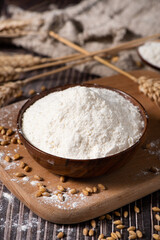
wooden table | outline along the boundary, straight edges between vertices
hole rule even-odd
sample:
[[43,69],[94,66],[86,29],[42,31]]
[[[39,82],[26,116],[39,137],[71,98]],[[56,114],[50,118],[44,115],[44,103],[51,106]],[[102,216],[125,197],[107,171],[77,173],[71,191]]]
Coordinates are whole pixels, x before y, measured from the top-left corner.
[[[97,224],[96,233],[94,237],[83,237],[83,227],[90,227],[90,222],[85,222],[80,224],[72,225],[60,225],[54,224],[44,220],[37,216],[31,211],[21,202],[12,195],[4,185],[0,181],[0,240],[23,240],[45,240],[56,239],[56,236],[59,231],[63,231],[65,235],[64,239],[70,240],[93,239],[91,240],[97,239],[100,233],[104,233],[107,237],[114,230],[113,221],[109,221],[109,222],[105,220],[101,221],[97,219]],[[129,218],[127,219],[121,218],[126,225],[128,226],[134,225],[144,233],[143,239],[150,240],[153,238],[151,236],[154,231],[155,233],[153,226],[158,223],[155,219],[152,210],[152,206],[160,206],[160,190],[126,206],[118,210],[121,214],[125,211],[129,211]],[[81,83],[81,82],[96,78],[98,76],[90,75],[85,73],[81,73],[75,70],[71,69],[63,73],[56,74],[45,79],[40,80],[28,85],[24,88],[24,99],[28,96],[28,91],[33,88],[37,91],[40,91],[41,86],[44,85],[48,88],[65,85],[71,83]],[[141,211],[137,216],[134,211],[134,207],[136,204],[139,207]],[[128,239],[128,235],[125,229],[123,232],[122,239]],[[65,2],[66,4],[66,1],[60,1],[60,3]],[[113,213],[110,214],[114,215]]]
[[[0,240],[3,239],[7,240],[11,239],[17,239],[15,240],[24,239],[35,239],[39,240],[46,239],[56,239],[56,235],[61,230],[65,232],[65,236],[64,239],[78,239],[91,239],[83,236],[83,227],[90,227],[90,222],[83,223],[74,225],[60,225],[54,224],[44,220],[37,216],[12,195],[2,183],[0,183]],[[144,233],[144,239],[150,240],[153,232],[153,225],[158,224],[154,217],[152,210],[152,206],[159,206],[160,194],[160,190],[144,198],[130,204],[118,210],[121,214],[126,210],[129,212],[129,218],[125,219],[122,216],[121,218],[126,226],[134,225]],[[71,83],[78,83],[92,79],[98,77],[84,73],[80,73],[72,69],[62,73],[60,73],[49,78],[40,80],[33,83],[25,87],[24,92],[26,98],[28,91],[32,88],[36,90],[36,91],[40,91],[40,87],[44,85],[48,88]],[[104,233],[107,237],[114,230],[113,221],[109,221],[109,222],[105,220],[101,221],[97,219],[97,226],[95,236],[91,240],[97,239],[100,233]],[[141,212],[137,215],[134,211],[134,206],[136,205],[139,207]],[[126,230],[123,230],[122,239],[127,239],[128,235]],[[115,214],[111,213],[112,217]]]

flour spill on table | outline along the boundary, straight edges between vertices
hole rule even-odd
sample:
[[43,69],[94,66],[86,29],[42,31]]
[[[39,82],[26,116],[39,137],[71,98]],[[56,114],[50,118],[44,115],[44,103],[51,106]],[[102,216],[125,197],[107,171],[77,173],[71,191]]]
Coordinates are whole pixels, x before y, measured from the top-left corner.
[[[30,228],[37,228],[39,222],[38,220],[38,216],[37,218],[33,217],[31,218],[33,219],[29,219],[29,214],[27,213],[25,213],[23,217],[23,221],[22,224],[18,223],[19,215],[20,214],[15,215],[11,223],[11,225],[9,225],[9,228],[11,228],[15,229],[15,231],[17,230],[19,232],[23,231],[27,231]],[[5,221],[5,218],[0,218],[0,227],[1,229],[5,228],[6,224],[9,224],[8,221]],[[43,229],[39,231],[41,232],[45,231],[43,230]]]
[[8,201],[12,202],[14,199],[13,195],[9,193],[3,192],[3,197],[7,199]]

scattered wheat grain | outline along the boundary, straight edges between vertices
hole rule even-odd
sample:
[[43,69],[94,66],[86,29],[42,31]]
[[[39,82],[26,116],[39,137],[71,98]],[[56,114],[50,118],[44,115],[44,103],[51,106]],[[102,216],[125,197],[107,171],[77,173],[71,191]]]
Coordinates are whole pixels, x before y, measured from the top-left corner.
[[84,228],[83,231],[83,235],[86,236],[88,235],[88,230],[89,232],[88,228]]
[[155,206],[156,207],[152,207],[152,210],[155,212],[160,212],[160,208]]
[[140,213],[140,209],[136,206],[134,206],[134,209],[135,213]]
[[5,161],[10,162],[11,161],[11,157],[7,155],[5,157]]
[[154,229],[157,231],[160,231],[160,225],[154,225]]
[[26,175],[24,173],[18,172],[14,174],[16,175],[14,176],[19,177],[24,177]]
[[124,211],[124,215],[123,213],[124,218],[127,218],[128,216],[128,211]]
[[152,234],[153,238],[156,240],[160,240],[160,235],[158,234]]
[[143,236],[142,232],[139,230],[137,230],[136,233],[138,238],[142,238]]
[[117,225],[116,228],[119,229],[124,229],[126,227],[124,225],[120,224],[121,225]]
[[156,214],[155,217],[157,220],[158,221],[160,221],[160,215]]
[[94,228],[96,228],[96,222],[93,218],[93,220],[91,220],[91,226]]
[[59,232],[57,236],[57,238],[59,238],[60,239],[64,237],[64,233],[63,232]]
[[120,220],[117,220],[113,221],[113,224],[117,225],[121,225],[122,223],[122,221]]
[[114,239],[118,239],[118,237],[116,233],[112,232],[111,235],[112,238]]
[[95,230],[91,229],[89,231],[89,236],[93,236],[94,235],[94,231]]

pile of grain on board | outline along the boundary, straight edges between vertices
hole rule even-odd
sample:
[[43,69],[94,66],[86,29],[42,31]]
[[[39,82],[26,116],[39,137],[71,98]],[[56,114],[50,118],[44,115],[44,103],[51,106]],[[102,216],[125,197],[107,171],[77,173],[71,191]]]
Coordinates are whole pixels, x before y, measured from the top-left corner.
[[77,86],[61,91],[52,93],[37,101],[26,110],[23,117],[23,132],[27,139],[36,147],[48,153],[62,157],[80,159],[88,159],[107,156],[122,151],[135,143],[140,138],[144,124],[138,109],[134,105],[119,94],[113,91],[101,88],[92,88]]
[[150,63],[151,64],[155,66],[160,68],[160,42],[148,42],[143,45],[139,47],[139,52],[143,59]]

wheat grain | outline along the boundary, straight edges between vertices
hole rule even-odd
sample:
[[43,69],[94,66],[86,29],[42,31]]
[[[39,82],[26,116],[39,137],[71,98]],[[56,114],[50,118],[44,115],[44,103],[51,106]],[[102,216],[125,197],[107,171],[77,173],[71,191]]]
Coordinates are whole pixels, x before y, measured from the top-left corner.
[[160,231],[160,225],[154,225],[154,229],[157,231]]
[[113,224],[117,225],[121,225],[122,223],[122,221],[120,220],[117,220],[113,221]]
[[121,233],[117,231],[116,230],[116,234],[118,238],[121,238]]
[[142,232],[139,230],[137,230],[136,233],[138,238],[142,238],[143,236]]
[[114,239],[118,239],[118,237],[116,233],[112,232],[111,235],[112,238]]
[[20,154],[17,153],[13,156],[13,160],[19,160],[21,158]]
[[10,156],[6,155],[5,157],[5,161],[10,162],[11,160]]
[[152,207],[152,210],[155,212],[160,212],[160,208],[155,206],[156,207]]
[[99,217],[99,221],[100,219],[101,221],[105,219],[105,215],[103,215]]
[[106,214],[106,219],[108,220],[112,220],[112,218],[110,214]]
[[98,238],[98,240],[100,240],[104,239],[104,234],[100,234]]
[[128,216],[128,211],[125,211],[123,214],[124,218],[127,218]]
[[41,191],[37,191],[35,195],[37,197],[38,197],[42,196],[42,192]]
[[64,233],[63,232],[59,232],[57,236],[58,239],[60,239],[64,237]]
[[160,235],[158,234],[152,234],[153,239],[160,240]]
[[135,213],[140,213],[140,209],[136,206],[134,206],[134,209]]
[[84,228],[83,231],[83,235],[86,236],[88,235],[88,230],[89,232],[88,228]]
[[93,220],[91,220],[91,226],[94,228],[96,228],[96,222],[93,218]]
[[26,175],[20,172],[18,172],[14,174],[16,175],[14,176],[19,177],[24,177]]
[[121,224],[119,225],[117,225],[116,228],[121,229],[125,228],[125,226]]
[[94,231],[95,230],[91,229],[89,231],[89,236],[93,236],[94,235]]
[[126,230],[129,231],[133,231],[137,228],[135,226],[131,226]]

